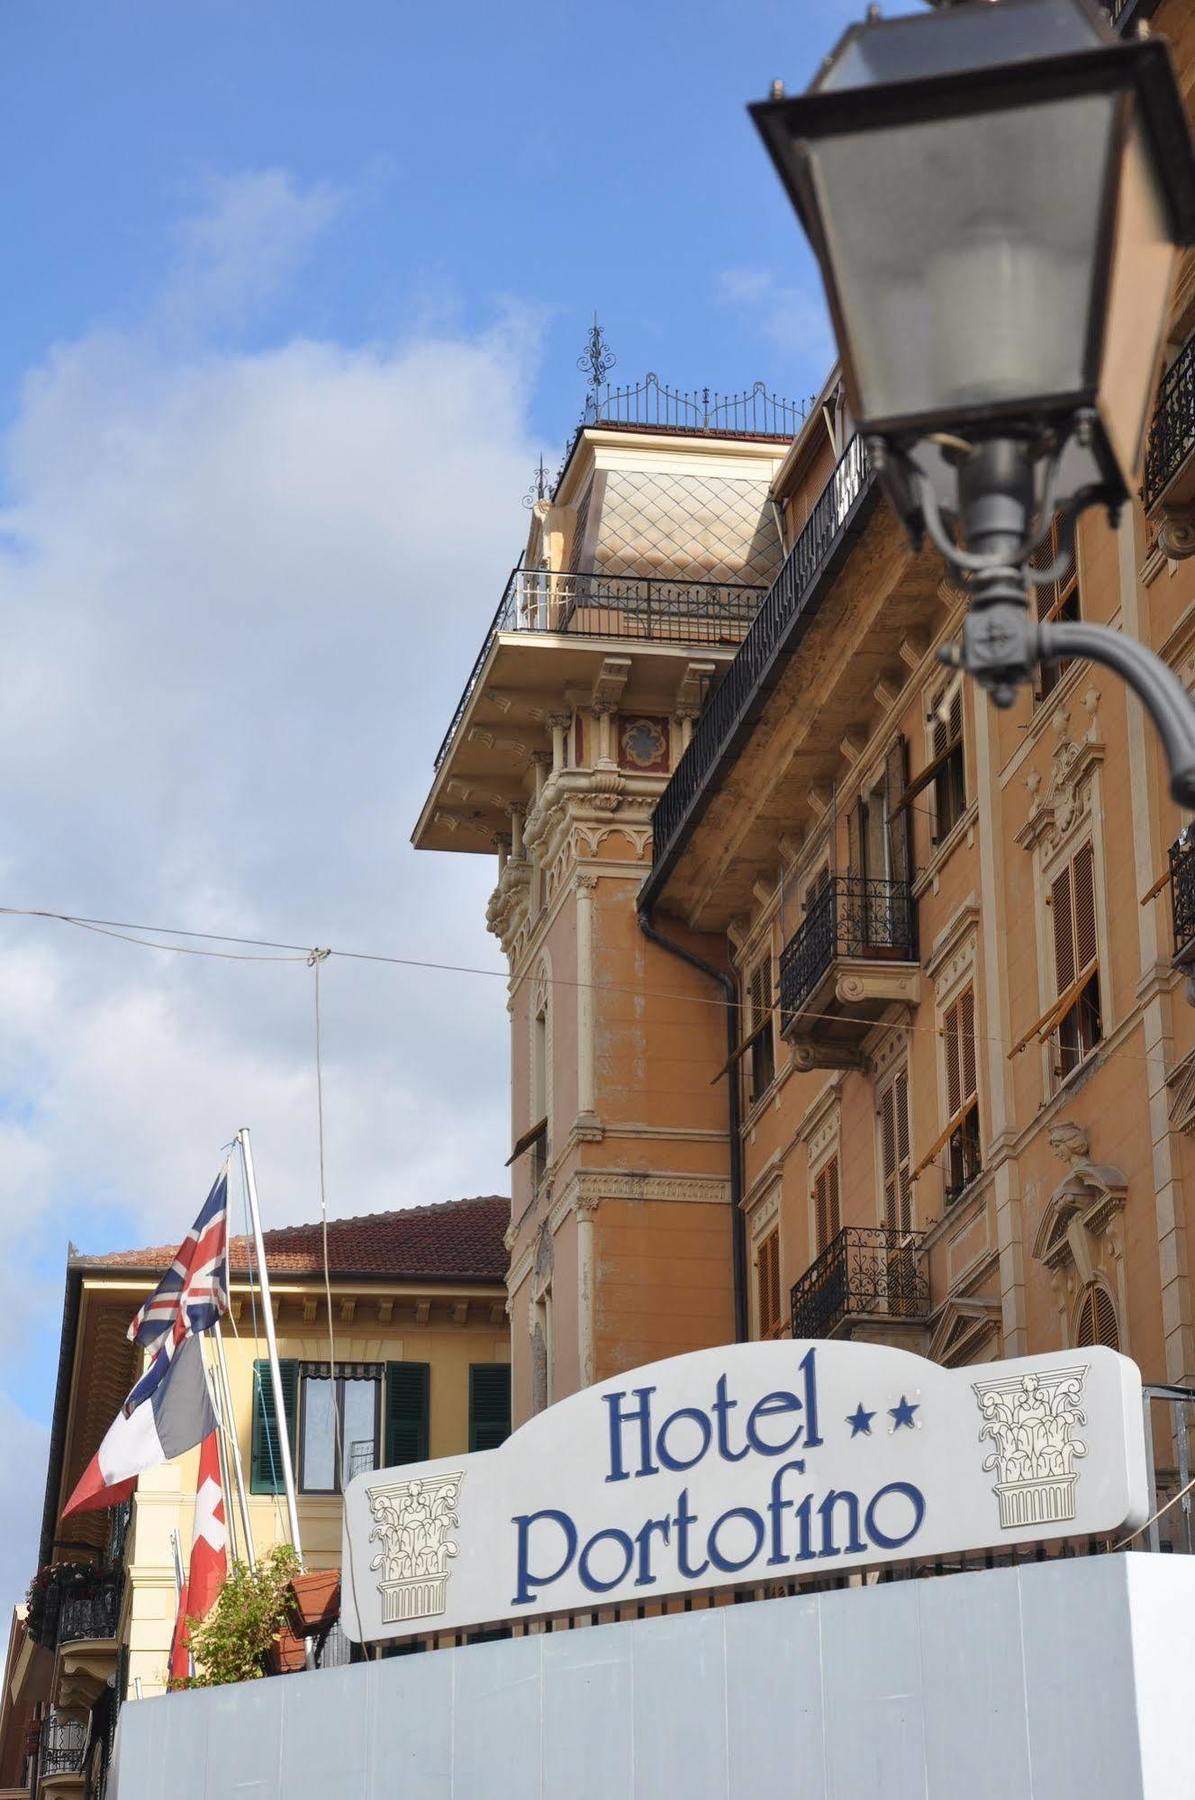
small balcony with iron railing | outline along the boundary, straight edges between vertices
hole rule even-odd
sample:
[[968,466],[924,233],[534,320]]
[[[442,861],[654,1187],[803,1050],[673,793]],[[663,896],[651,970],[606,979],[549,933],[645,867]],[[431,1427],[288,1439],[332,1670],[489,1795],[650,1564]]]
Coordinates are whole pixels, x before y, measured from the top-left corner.
[[36,1792],[40,1800],[66,1800],[67,1796],[82,1795],[85,1791],[85,1779],[82,1766],[87,1742],[87,1726],[81,1719],[62,1716],[52,1711],[41,1722],[38,1740]]
[[797,1065],[803,1068],[850,1068],[862,1065],[862,1042],[891,1004],[916,1005],[920,996],[920,971],[917,952],[916,907],[909,882],[848,875],[832,876],[811,904],[804,920],[785,946],[780,959],[780,1007],[782,1035],[792,1044]]
[[1169,849],[1169,872],[1175,960],[1186,965],[1195,961],[1195,830],[1187,828]]
[[928,1269],[922,1234],[883,1226],[844,1226],[817,1259],[791,1289],[790,1300],[792,1339],[858,1337],[866,1341],[892,1343],[911,1349],[923,1348],[929,1309]]
[[1167,523],[1184,523],[1195,504],[1195,334],[1187,342],[1162,377],[1148,439],[1142,495],[1147,512],[1154,519],[1163,538]]

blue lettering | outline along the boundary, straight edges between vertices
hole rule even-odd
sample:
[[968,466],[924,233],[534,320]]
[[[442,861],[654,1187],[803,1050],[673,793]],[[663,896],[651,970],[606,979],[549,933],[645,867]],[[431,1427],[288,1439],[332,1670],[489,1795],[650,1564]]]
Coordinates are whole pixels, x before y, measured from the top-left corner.
[[634,1585],[653,1585],[657,1578],[651,1571],[651,1541],[653,1534],[659,1532],[665,1545],[670,1542],[670,1520],[666,1517],[660,1519],[648,1519],[636,1535],[636,1542],[639,1552],[638,1574]]
[[[774,1473],[768,1507],[771,1523],[771,1553],[768,1559],[769,1564],[779,1564],[788,1560],[782,1548],[783,1530],[783,1512],[793,1505],[793,1501],[780,1497],[785,1477],[789,1472],[805,1473],[805,1464],[803,1460],[794,1460],[782,1466]],[[806,1497],[805,1506],[806,1533],[808,1525],[808,1497]]]
[[[822,1522],[822,1538],[820,1552],[821,1557],[836,1556],[843,1553],[862,1553],[867,1547],[859,1535],[859,1510],[858,1495],[848,1490],[836,1490],[830,1489],[817,1509]],[[842,1546],[835,1545],[833,1531],[834,1509],[841,1502],[846,1502],[849,1520],[848,1542]]]
[[[655,1450],[661,1464],[671,1471],[685,1471],[700,1462],[710,1448],[712,1429],[709,1417],[704,1411],[696,1408],[682,1408],[673,1413],[663,1422],[656,1441]],[[667,1451],[666,1442],[670,1431],[677,1421],[690,1420],[696,1424],[700,1439],[700,1447],[688,1459],[675,1457]]]
[[728,1397],[726,1374],[718,1376],[712,1410],[716,1418],[718,1450],[720,1456],[725,1460],[736,1462],[742,1460],[748,1453],[747,1445],[737,1451],[730,1448],[727,1415],[729,1411],[737,1406],[738,1402]]
[[[634,1545],[630,1537],[624,1532],[615,1528],[609,1528],[596,1532],[583,1547],[578,1565],[578,1572],[583,1585],[592,1592],[606,1593],[620,1584],[628,1574],[634,1554]],[[604,1541],[609,1541],[617,1544],[624,1557],[621,1568],[609,1579],[603,1581],[591,1572],[590,1559],[595,1550]]]
[[[708,1549],[710,1561],[719,1569],[725,1572],[733,1573],[743,1569],[755,1559],[761,1549],[765,1532],[764,1522],[761,1516],[749,1508],[739,1507],[728,1510],[715,1521],[709,1534]],[[747,1554],[737,1559],[727,1557],[719,1551],[717,1541],[720,1530],[729,1520],[741,1519],[748,1522],[754,1537],[753,1545]]]
[[[537,1599],[537,1587],[550,1585],[560,1578],[570,1566],[576,1551],[577,1543],[576,1527],[568,1515],[556,1509],[546,1509],[529,1515],[514,1516],[511,1521],[518,1529],[517,1561],[518,1577],[517,1591],[511,1604],[522,1605]],[[530,1527],[541,1520],[558,1526],[563,1536],[565,1547],[562,1559],[557,1567],[549,1573],[532,1573],[528,1565]]]
[[[917,1533],[924,1519],[926,1508],[924,1495],[916,1487],[904,1482],[893,1482],[878,1490],[868,1506],[865,1517],[865,1528],[873,1544],[885,1550],[900,1549]],[[889,1535],[880,1529],[876,1522],[875,1515],[881,1501],[888,1495],[901,1495],[911,1504],[913,1511],[913,1522],[903,1534],[898,1536]]]
[[639,1423],[639,1466],[634,1472],[636,1477],[658,1474],[658,1467],[651,1461],[651,1436],[650,1397],[655,1391],[654,1386],[632,1390],[639,1399],[638,1407],[624,1411],[621,1404],[627,1395],[621,1391],[604,1395],[603,1399],[609,1409],[610,1459],[610,1472],[606,1478],[607,1483],[630,1478],[628,1470],[624,1468],[622,1458],[621,1427],[625,1424]]
[[805,1390],[806,1448],[817,1448],[824,1442],[818,1431],[818,1413],[816,1383],[816,1347],[811,1347],[799,1365],[804,1376]]
[[677,1513],[672,1521],[677,1533],[677,1559],[680,1572],[686,1579],[696,1579],[706,1572],[709,1566],[708,1561],[695,1568],[690,1565],[688,1557],[688,1534],[689,1526],[695,1523],[697,1515],[689,1510],[689,1494],[686,1487],[678,1496]]
[[794,1447],[801,1438],[803,1426],[800,1422],[789,1436],[781,1443],[772,1444],[761,1438],[756,1428],[757,1419],[779,1414],[789,1414],[802,1411],[802,1403],[796,1395],[782,1390],[764,1396],[753,1407],[746,1423],[746,1436],[750,1448],[760,1455],[774,1455],[783,1454]]

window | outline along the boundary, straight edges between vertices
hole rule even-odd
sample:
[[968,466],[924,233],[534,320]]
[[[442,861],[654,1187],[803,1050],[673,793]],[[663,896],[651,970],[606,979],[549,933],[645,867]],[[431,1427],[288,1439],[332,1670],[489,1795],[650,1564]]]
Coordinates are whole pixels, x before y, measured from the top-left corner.
[[511,1375],[509,1363],[471,1365],[469,1371],[469,1451],[496,1449],[511,1433]]
[[[329,1363],[299,1363],[300,1418],[297,1487],[305,1493],[333,1493],[341,1491],[356,1473],[378,1467],[380,1411],[383,1369],[380,1364],[337,1364],[334,1375]],[[337,1437],[341,1447],[338,1467]]]
[[817,1253],[825,1250],[841,1228],[838,1159],[835,1154],[814,1175],[813,1206]]
[[944,721],[935,709],[931,727],[931,761],[937,765],[933,779],[935,823],[934,842],[939,844],[949,835],[965,811],[967,804],[963,734],[963,714],[962,687],[956,684]]
[[[1072,552],[1066,570],[1059,578],[1033,589],[1038,617],[1041,622],[1078,621],[1081,616],[1076,560]],[[1052,522],[1047,539],[1031,559],[1031,568],[1040,571],[1046,569],[1058,560],[1061,548],[1057,516]],[[1040,666],[1036,691],[1039,700],[1048,697],[1062,680],[1068,666],[1064,661]]]
[[758,1334],[761,1339],[778,1338],[782,1328],[779,1257],[780,1243],[779,1230],[777,1226],[759,1241],[756,1256],[757,1309]]
[[541,972],[533,1004],[531,1086],[532,1117],[543,1122],[543,1128],[531,1141],[531,1177],[533,1193],[538,1191],[545,1175],[549,1156],[548,1125],[549,1106],[548,1102],[549,1034],[548,1010],[549,1004],[546,972]]
[[1103,1031],[1098,968],[1093,846],[1087,841],[1052,880],[1051,902],[1058,1015],[1055,1036],[1057,1051],[1056,1078],[1064,1081],[1102,1039]]
[[1077,1319],[1075,1341],[1077,1347],[1104,1346],[1119,1351],[1120,1337],[1115,1305],[1107,1289],[1100,1282],[1093,1282],[1086,1287],[1081,1300]]
[[974,1001],[974,990],[968,987],[944,1013],[943,1029],[949,1133],[946,1145],[945,1203],[952,1204],[981,1170],[980,1133],[977,1081]]
[[906,1233],[911,1229],[911,1186],[909,1177],[910,1147],[907,1071],[901,1069],[879,1098],[879,1121],[883,1223],[891,1232]]
[[[283,1358],[279,1364],[289,1444],[298,1488],[307,1493],[338,1493],[360,1470],[427,1459],[428,1451],[429,1366],[425,1363],[337,1363],[334,1378],[329,1365]],[[254,1362],[251,1444],[251,1491],[256,1494],[282,1494],[284,1487],[279,1436],[268,1361]],[[342,1451],[339,1470],[335,1451],[338,1424]]]
[[747,1076],[749,1104],[754,1104],[771,1087],[775,1074],[775,1045],[773,1011],[773,983],[771,954],[770,949],[752,971],[748,981],[747,1004]]

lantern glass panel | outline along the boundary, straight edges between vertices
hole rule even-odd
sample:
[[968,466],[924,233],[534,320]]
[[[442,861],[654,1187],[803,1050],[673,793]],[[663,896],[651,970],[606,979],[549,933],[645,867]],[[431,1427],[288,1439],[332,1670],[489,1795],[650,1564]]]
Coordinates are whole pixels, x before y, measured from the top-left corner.
[[1116,96],[1096,94],[827,136],[809,145],[807,155],[847,360],[853,371],[862,420],[871,423],[1012,409],[1022,398],[1036,413],[1044,396],[1075,395],[1094,386],[1089,329],[1098,265]]
[[1122,167],[1108,298],[1106,330],[1098,406],[1109,443],[1130,488],[1139,485],[1155,377],[1159,369],[1178,254],[1175,248],[1153,162],[1138,122],[1131,133]]

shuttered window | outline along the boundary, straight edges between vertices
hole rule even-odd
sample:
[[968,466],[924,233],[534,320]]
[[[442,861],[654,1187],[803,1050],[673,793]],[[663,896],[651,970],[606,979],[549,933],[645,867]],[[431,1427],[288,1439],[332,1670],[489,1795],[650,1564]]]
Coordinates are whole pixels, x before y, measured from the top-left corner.
[[510,1364],[471,1364],[469,1371],[469,1452],[497,1448],[511,1433],[511,1385]]
[[1051,908],[1057,997],[1067,1003],[1059,1019],[1055,1036],[1058,1079],[1065,1079],[1101,1040],[1103,1033],[1098,960],[1093,846],[1088,841],[1056,875],[1051,886]]
[[881,1177],[884,1223],[891,1230],[906,1232],[911,1229],[910,1145],[907,1071],[901,1070],[879,1098]]
[[757,1297],[757,1313],[760,1338],[775,1338],[780,1334],[781,1324],[779,1251],[780,1243],[778,1228],[768,1233],[759,1243],[756,1259]]
[[390,1362],[386,1369],[385,1418],[385,1466],[394,1466],[428,1459],[429,1450],[430,1366],[421,1362]]
[[751,1042],[747,1058],[748,1102],[754,1104],[771,1086],[775,1073],[775,1059],[772,964],[770,952],[755,967],[750,975],[748,985],[747,1027]]
[[943,1035],[948,1114],[948,1123],[952,1122],[946,1146],[945,1197],[946,1204],[952,1204],[980,1171],[980,1140],[975,1029],[974,990],[968,987],[946,1011],[943,1017]]
[[967,804],[963,734],[963,707],[961,687],[956,687],[945,722],[935,716],[931,738],[931,757],[934,762],[941,760],[934,781],[935,822],[934,841],[939,843],[947,837],[966,809]]
[[833,1155],[815,1174],[813,1202],[817,1248],[819,1252],[825,1250],[841,1228],[838,1157]]
[[[1081,616],[1076,562],[1073,553],[1062,576],[1044,585],[1034,587],[1038,619],[1043,622],[1078,621]],[[1031,567],[1039,571],[1048,568],[1057,561],[1060,551],[1060,536],[1056,517],[1045,542],[1031,559]],[[1068,666],[1065,661],[1040,666],[1036,690],[1038,700],[1048,697],[1059,684]]]
[[1115,1306],[1111,1296],[1101,1283],[1094,1282],[1085,1289],[1078,1314],[1076,1333],[1076,1347],[1103,1346],[1116,1350],[1120,1348],[1120,1336]]
[[[264,1358],[253,1363],[253,1394],[251,1440],[251,1491],[256,1494],[278,1494],[284,1491],[280,1439],[269,1362]],[[287,1432],[293,1465],[296,1456],[299,1376],[299,1365],[297,1359],[280,1359],[279,1366]]]

